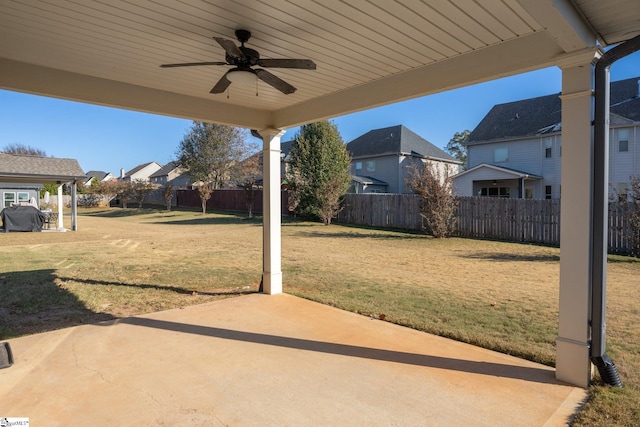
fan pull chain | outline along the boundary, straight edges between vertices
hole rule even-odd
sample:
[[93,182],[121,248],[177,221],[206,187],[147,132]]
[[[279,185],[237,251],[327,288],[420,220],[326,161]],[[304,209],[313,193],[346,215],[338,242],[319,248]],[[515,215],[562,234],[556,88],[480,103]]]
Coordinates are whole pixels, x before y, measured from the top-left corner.
[[256,97],[258,97],[258,80],[256,76]]

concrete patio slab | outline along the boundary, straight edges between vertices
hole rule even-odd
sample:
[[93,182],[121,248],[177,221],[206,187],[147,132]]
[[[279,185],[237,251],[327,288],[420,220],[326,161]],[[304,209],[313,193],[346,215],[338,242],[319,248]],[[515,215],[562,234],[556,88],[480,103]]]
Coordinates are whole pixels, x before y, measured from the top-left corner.
[[32,426],[328,426],[564,426],[586,396],[586,391],[555,381],[553,368],[322,305],[285,294],[272,296],[253,294],[190,307],[94,325],[87,325],[10,340],[16,364],[0,371],[0,417],[28,417]]

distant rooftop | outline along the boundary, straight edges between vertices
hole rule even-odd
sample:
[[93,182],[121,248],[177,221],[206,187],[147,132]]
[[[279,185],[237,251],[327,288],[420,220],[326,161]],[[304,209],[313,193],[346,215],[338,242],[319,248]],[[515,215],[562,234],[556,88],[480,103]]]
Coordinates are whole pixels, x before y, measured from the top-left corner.
[[355,158],[386,154],[398,154],[402,153],[414,155],[427,158],[434,158],[459,163],[454,157],[439,148],[402,125],[398,125],[390,127],[372,130],[360,136],[347,144],[347,148],[351,155]]
[[[495,105],[471,133],[467,142],[468,145],[514,138],[542,135],[561,131],[561,106],[560,93],[507,103]],[[640,121],[640,77],[636,77],[611,83],[610,100],[611,123],[615,125],[636,122]]]

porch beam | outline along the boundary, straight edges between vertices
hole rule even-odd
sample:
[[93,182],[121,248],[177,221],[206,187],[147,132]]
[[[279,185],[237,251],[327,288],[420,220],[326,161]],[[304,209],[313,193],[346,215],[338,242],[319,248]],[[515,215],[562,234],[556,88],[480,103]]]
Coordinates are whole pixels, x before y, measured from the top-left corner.
[[593,232],[591,225],[592,213],[591,201],[592,197],[593,148],[594,138],[592,122],[594,115],[593,85],[594,81],[594,63],[600,54],[596,49],[582,61],[560,64],[562,71],[562,126],[563,154],[561,162],[562,174],[561,182],[562,189],[559,310],[559,334],[556,341],[556,376],[558,380],[582,387],[588,387],[591,380],[590,343],[590,301],[592,264],[590,254]]
[[281,249],[281,182],[280,170],[281,136],[286,132],[281,129],[268,128],[259,132],[263,140],[263,271],[262,275],[263,285],[263,293],[272,295],[282,293]]

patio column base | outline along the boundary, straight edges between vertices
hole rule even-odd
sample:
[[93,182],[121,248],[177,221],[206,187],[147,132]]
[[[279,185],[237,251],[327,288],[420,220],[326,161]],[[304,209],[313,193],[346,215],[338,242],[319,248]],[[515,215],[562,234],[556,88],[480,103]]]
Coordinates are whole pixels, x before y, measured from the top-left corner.
[[578,361],[590,360],[590,347],[588,343],[579,342],[564,338],[558,337],[556,340],[556,379],[579,387],[588,388],[593,369],[591,364],[585,363],[575,363]]
[[278,273],[265,273],[263,276],[263,293],[273,295],[282,293],[282,272]]

